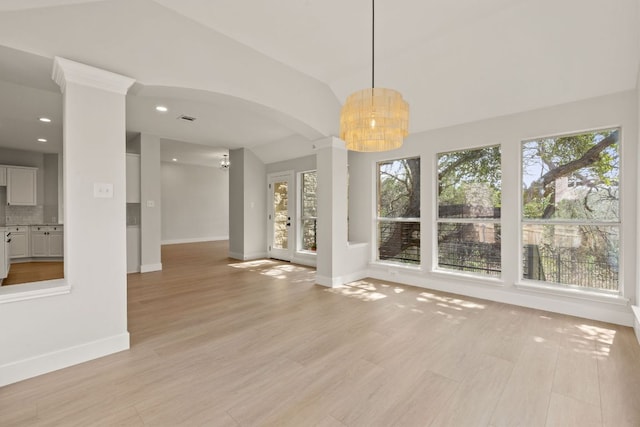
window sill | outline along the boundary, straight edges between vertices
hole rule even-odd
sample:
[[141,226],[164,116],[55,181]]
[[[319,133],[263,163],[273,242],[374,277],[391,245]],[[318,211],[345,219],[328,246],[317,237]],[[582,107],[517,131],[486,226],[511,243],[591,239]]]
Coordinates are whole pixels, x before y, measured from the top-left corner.
[[393,268],[404,271],[416,273],[420,273],[423,271],[421,265],[408,265],[397,263],[381,261],[373,261],[368,264],[372,267],[376,268]]
[[315,257],[317,256],[317,252],[316,251],[300,250],[298,251],[296,251],[296,255],[311,256]]
[[572,288],[558,287],[553,285],[528,283],[522,282],[518,282],[513,285],[518,289],[547,294],[558,296],[562,296],[596,302],[606,303],[615,305],[626,306],[629,304],[629,299],[617,294],[608,294],[596,291],[576,289]]
[[366,242],[353,242],[349,241],[347,244],[349,248],[353,248],[364,247],[368,246],[368,243]]
[[14,285],[0,287],[0,304],[9,303],[64,294],[69,294],[71,291],[71,287],[66,279],[54,279],[56,280],[51,280]]
[[440,269],[435,269],[430,272],[436,276],[440,276],[445,277],[449,279],[453,278],[462,280],[467,281],[491,285],[496,286],[504,286],[504,282],[501,278],[489,277],[484,277],[479,275],[467,274],[463,272],[457,272],[448,270]]

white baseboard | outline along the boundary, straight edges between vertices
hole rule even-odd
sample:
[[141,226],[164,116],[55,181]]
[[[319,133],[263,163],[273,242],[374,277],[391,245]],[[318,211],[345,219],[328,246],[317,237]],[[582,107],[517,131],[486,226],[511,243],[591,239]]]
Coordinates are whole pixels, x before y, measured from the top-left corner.
[[129,349],[130,345],[129,336],[129,332],[86,343],[6,364],[0,366],[0,387],[40,375],[125,350]]
[[213,241],[219,241],[228,240],[230,236],[216,236],[204,237],[194,238],[172,239],[162,240],[161,245],[183,244],[186,243],[195,243]]
[[367,271],[357,271],[343,276],[331,277],[323,276],[316,274],[316,284],[327,287],[335,288],[370,276]]
[[620,303],[614,304],[525,291],[517,288],[485,283],[468,279],[444,278],[424,275],[418,272],[406,272],[386,269],[370,268],[368,277],[400,283],[408,285],[503,303],[606,322],[627,326],[633,326],[633,317],[629,306]]
[[259,252],[244,254],[229,251],[228,253],[228,257],[234,259],[243,261],[259,259],[268,258],[268,255],[266,251],[264,252]]
[[316,267],[317,263],[317,260],[315,256],[294,255],[294,256],[291,261],[292,263],[311,267]]
[[141,265],[140,268],[140,273],[144,273],[156,271],[161,271],[162,269],[162,265],[163,264],[160,263],[156,264],[151,264]]
[[634,315],[634,325],[633,325],[635,333],[637,339],[639,344],[640,344],[640,306],[632,306],[632,310]]

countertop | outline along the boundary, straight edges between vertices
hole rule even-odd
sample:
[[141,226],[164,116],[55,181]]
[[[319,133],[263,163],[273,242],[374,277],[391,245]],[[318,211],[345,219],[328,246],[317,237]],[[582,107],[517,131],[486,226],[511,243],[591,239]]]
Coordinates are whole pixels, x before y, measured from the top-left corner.
[[51,227],[49,226],[60,227],[64,225],[65,224],[57,224],[49,223],[47,224],[3,224],[5,225],[0,224],[0,227]]

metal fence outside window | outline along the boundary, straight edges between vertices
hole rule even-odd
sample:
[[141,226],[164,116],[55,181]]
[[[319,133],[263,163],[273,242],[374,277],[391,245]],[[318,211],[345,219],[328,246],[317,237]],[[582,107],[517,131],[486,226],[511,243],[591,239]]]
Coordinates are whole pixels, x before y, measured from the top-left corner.
[[597,289],[618,290],[618,266],[609,262],[592,259],[580,252],[578,248],[566,247],[555,248],[553,251],[542,248],[538,245],[528,244],[523,247],[523,274],[524,278]]
[[456,242],[441,242],[438,246],[438,266],[461,271],[481,273],[491,276],[499,276],[501,272],[501,247],[500,243]]

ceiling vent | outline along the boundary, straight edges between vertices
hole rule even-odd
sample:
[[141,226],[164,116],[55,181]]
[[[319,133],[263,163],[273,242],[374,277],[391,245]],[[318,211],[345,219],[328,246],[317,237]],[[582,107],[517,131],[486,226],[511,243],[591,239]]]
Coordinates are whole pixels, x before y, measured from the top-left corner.
[[183,115],[181,115],[177,117],[177,119],[186,121],[190,122],[194,122],[196,119],[195,117],[191,116]]

